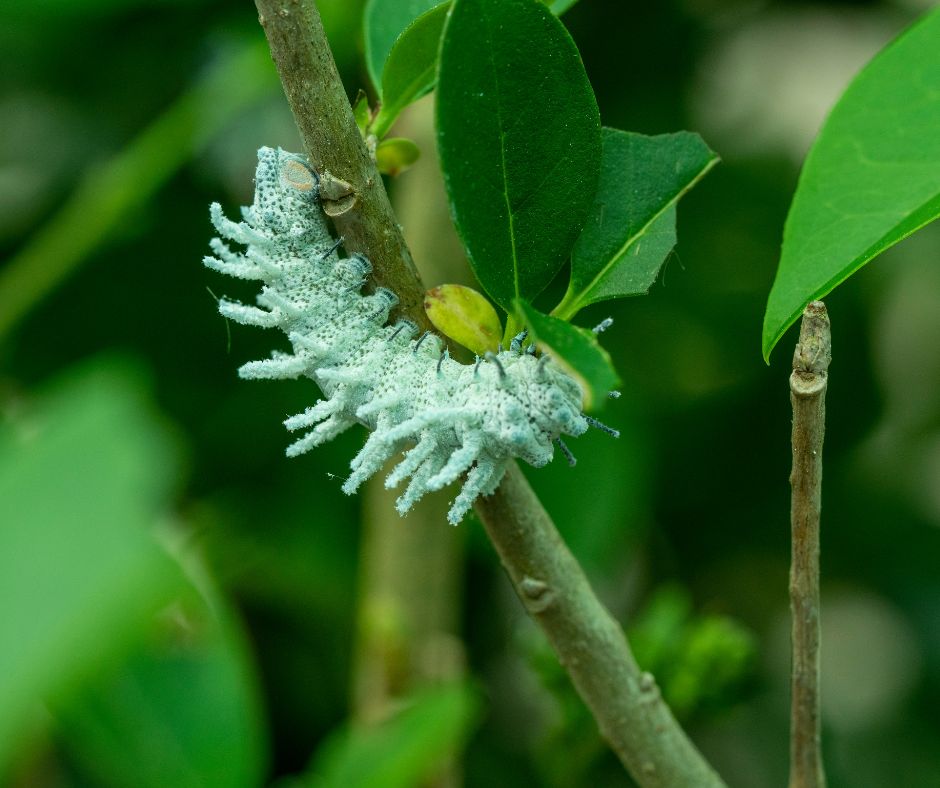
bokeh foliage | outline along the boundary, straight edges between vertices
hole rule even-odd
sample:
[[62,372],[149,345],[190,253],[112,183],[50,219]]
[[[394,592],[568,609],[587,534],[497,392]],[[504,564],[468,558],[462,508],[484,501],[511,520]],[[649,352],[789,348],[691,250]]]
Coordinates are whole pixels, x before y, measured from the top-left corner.
[[[4,420],[0,515],[0,642],[9,672],[24,678],[0,694],[0,731],[9,731],[7,781],[15,785],[127,785],[130,769],[137,784],[252,785],[295,777],[324,764],[324,742],[361,741],[347,732],[362,500],[343,497],[338,480],[362,435],[352,434],[304,459],[286,461],[280,419],[309,405],[316,395],[309,384],[248,385],[236,380],[236,365],[268,352],[270,338],[221,323],[206,287],[215,285],[199,264],[210,234],[206,207],[213,198],[232,206],[249,200],[255,149],[262,144],[299,146],[267,57],[228,89],[263,87],[244,106],[199,100],[166,145],[148,146],[140,167],[112,177],[126,198],[116,219],[112,201],[81,185],[102,162],[126,161],[138,141],[259,32],[251,4],[90,0],[7,4],[0,27],[2,280],[10,261],[46,234],[71,199],[75,231],[57,246],[80,260],[1,340],[0,402]],[[767,369],[753,350],[799,165],[780,147],[735,155],[734,138],[709,133],[695,99],[731,29],[743,36],[755,20],[744,4],[617,4],[580,0],[562,18],[581,52],[604,125],[654,136],[684,128],[701,130],[724,161],[682,201],[677,248],[647,298],[585,306],[580,324],[616,318],[603,340],[623,381],[624,397],[608,404],[604,419],[622,432],[618,443],[596,433],[576,442],[577,469],[557,463],[528,475],[600,592],[634,637],[640,658],[670,686],[692,732],[721,771],[744,787],[780,784],[786,760],[787,362],[785,351]],[[937,639],[940,500],[940,363],[932,336],[940,285],[934,268],[940,240],[930,227],[830,296],[836,357],[830,386],[823,566],[833,618],[824,622],[826,738],[833,786],[932,785],[939,770],[940,644]],[[480,686],[478,707],[458,690],[419,702],[392,730],[417,747],[413,762],[437,769],[428,751],[466,743],[462,759],[466,785],[627,785],[517,605],[477,524],[468,521],[462,628],[468,670]],[[320,0],[347,90],[369,89],[358,1]],[[888,40],[912,18],[901,6],[830,4],[832,51],[862,15]],[[565,269],[535,306],[547,311],[565,295]],[[801,13],[786,3],[770,3],[757,16],[773,21]],[[569,756],[551,775],[543,767],[552,748]],[[418,166],[390,185],[395,200]],[[845,691],[825,675],[857,677]],[[436,260],[419,260],[432,287]],[[113,217],[89,244],[84,232]],[[738,680],[716,680],[730,663]],[[101,353],[133,359],[116,366]]]

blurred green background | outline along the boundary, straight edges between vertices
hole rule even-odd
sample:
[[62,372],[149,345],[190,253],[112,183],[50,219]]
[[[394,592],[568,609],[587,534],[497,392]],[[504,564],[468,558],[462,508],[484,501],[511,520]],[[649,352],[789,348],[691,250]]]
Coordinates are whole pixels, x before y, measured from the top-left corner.
[[[242,383],[236,366],[269,353],[272,336],[226,324],[215,311],[214,293],[248,297],[251,291],[204,270],[210,200],[230,208],[250,201],[255,150],[262,145],[300,146],[251,4],[201,0],[7,0],[0,16],[0,784],[15,786],[629,786],[537,630],[527,621],[475,519],[450,529],[436,500],[399,521],[380,488],[347,499],[339,482],[363,436],[355,431],[303,458],[287,461],[281,420],[316,400],[312,383]],[[786,781],[788,709],[789,334],[766,368],[758,351],[762,315],[800,162],[827,109],[856,70],[931,2],[802,3],[695,0],[637,4],[582,0],[563,18],[579,45],[606,124],[645,133],[698,130],[724,160],[679,207],[679,247],[649,297],[587,309],[584,326],[612,313],[616,325],[602,337],[626,383],[603,417],[623,432],[617,443],[598,433],[576,441],[577,468],[558,463],[528,475],[605,601],[625,624],[642,665],[655,672],[679,716],[731,786],[778,786]],[[827,298],[833,329],[823,528],[823,742],[832,786],[936,786],[940,774],[940,229],[934,225],[898,246]],[[410,109],[396,131],[419,141],[423,159],[389,187],[427,285],[471,280],[452,234],[434,157],[431,98]],[[319,4],[348,92],[366,87],[359,0],[321,0]]]

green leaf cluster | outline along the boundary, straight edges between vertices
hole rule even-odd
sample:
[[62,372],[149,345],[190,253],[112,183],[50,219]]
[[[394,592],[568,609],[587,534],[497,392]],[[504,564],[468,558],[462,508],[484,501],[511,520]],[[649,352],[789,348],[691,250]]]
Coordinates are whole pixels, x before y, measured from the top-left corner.
[[[523,326],[581,381],[588,407],[599,405],[618,378],[593,335],[565,324],[584,306],[602,300],[646,293],[675,243],[675,204],[718,160],[697,135],[686,133],[649,137],[601,127],[599,110],[576,45],[550,7],[536,0],[455,0],[444,30],[438,71],[437,100],[438,146],[452,214],[475,274],[486,292],[507,314],[505,341]],[[548,317],[533,308],[533,301],[571,260],[571,272],[567,295]]]
[[[367,70],[380,101],[373,118],[367,102],[356,100],[357,120],[364,134],[382,139],[406,107],[434,89],[437,79],[441,37],[453,5],[452,0],[370,0],[366,6],[363,19]],[[578,0],[546,0],[547,7],[558,16],[575,4]],[[378,160],[380,172],[393,175],[398,171],[386,170]],[[363,105],[369,117],[363,122],[361,114]]]
[[711,614],[695,615],[688,592],[678,586],[666,585],[657,591],[629,629],[630,641],[640,666],[657,676],[664,696],[675,713],[683,718],[720,709],[740,695],[755,666],[757,651],[755,636],[740,624],[724,616]]
[[[655,589],[651,597],[638,611],[633,622],[626,631],[641,669],[654,675],[663,697],[680,720],[700,722],[727,712],[753,692],[758,653],[757,636],[741,623],[726,616],[697,612],[687,591],[675,584],[665,584]],[[546,642],[539,637],[530,644],[530,658],[542,684],[551,694],[557,708],[557,720],[540,747],[540,763],[548,785],[563,786],[608,784],[604,765],[609,753],[590,716]]]
[[[574,1],[508,0],[370,0],[365,11],[366,58],[369,72],[381,101],[374,115],[357,100],[357,118],[364,134],[383,138],[406,105],[437,88],[437,140],[452,216],[480,285],[507,315],[504,342],[524,326],[582,382],[587,403],[599,404],[617,378],[608,357],[591,334],[566,325],[584,306],[601,301],[647,293],[676,242],[676,202],[719,160],[697,135],[686,132],[652,137],[601,127],[600,112],[576,45],[558,18]],[[476,351],[485,344],[474,325],[458,326],[465,310],[449,311],[439,297],[431,300],[444,334]],[[566,295],[549,316],[538,312],[532,303],[570,261],[570,279]],[[406,141],[397,139],[389,151],[380,142],[376,153],[383,173],[400,172],[418,155],[415,149],[402,158]],[[399,157],[390,164],[388,152]]]

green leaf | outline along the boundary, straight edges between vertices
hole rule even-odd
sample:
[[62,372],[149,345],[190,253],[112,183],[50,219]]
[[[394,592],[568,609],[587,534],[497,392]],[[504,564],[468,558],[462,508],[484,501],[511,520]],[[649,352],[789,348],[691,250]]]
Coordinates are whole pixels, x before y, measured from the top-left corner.
[[420,151],[418,147],[412,140],[405,138],[388,138],[379,143],[376,149],[376,166],[380,173],[392,176],[397,176],[412,166],[420,156]]
[[928,13],[874,58],[856,77],[836,104],[807,157],[786,223],[781,258],[764,317],[762,349],[765,360],[786,329],[798,319],[807,303],[824,296],[871,259],[940,215],[940,8]]
[[371,110],[368,102],[368,98],[364,91],[360,89],[352,105],[354,118],[361,134],[365,134],[371,118]]
[[0,431],[0,700],[0,765],[10,756],[39,697],[55,698],[73,691],[80,682],[125,651],[143,634],[155,611],[167,604],[179,588],[179,573],[149,532],[162,510],[176,463],[164,432],[149,412],[148,404],[127,370],[100,366],[61,382],[25,429]]
[[192,788],[253,788],[263,783],[266,755],[259,691],[244,638],[227,604],[200,574],[204,597],[188,583],[159,634],[115,670],[103,675],[55,711],[64,743],[99,785]]
[[645,294],[656,278],[675,241],[675,208],[677,201],[719,160],[696,133],[684,132],[655,136],[647,136],[606,128],[603,132],[603,151],[601,173],[592,213],[572,252],[571,277],[567,295],[553,313],[568,320],[581,308],[597,301]]
[[558,318],[542,314],[523,299],[515,301],[517,318],[528,330],[539,349],[546,353],[568,373],[577,380],[582,389],[585,410],[595,409],[607,400],[609,392],[618,386],[619,380],[608,353],[598,344],[595,333],[578,327]]
[[479,701],[476,693],[465,684],[430,689],[417,694],[405,709],[383,724],[369,727],[344,729],[331,737],[316,754],[309,775],[302,783],[309,788],[411,788],[424,783],[444,763],[456,753],[475,725],[479,716]]
[[543,0],[553,13],[559,16],[569,9],[579,1],[577,0]]
[[381,97],[383,68],[396,40],[409,25],[422,14],[439,4],[441,0],[368,0],[364,10],[363,22],[366,66],[373,84]]
[[443,40],[438,86],[438,145],[453,217],[479,281],[494,300],[511,314],[515,297],[532,298],[547,285],[564,263],[590,209],[597,184],[601,153],[600,121],[597,105],[577,49],[561,22],[539,0],[456,0]]
[[[384,92],[384,71],[388,66],[387,61],[397,40],[412,23],[428,11],[441,4],[441,0],[368,0],[364,12],[363,22],[365,43],[366,67],[372,82],[382,99],[387,101],[388,97]],[[578,0],[545,0],[547,5],[556,15],[560,15],[574,5]],[[437,51],[435,51],[432,69],[436,70]],[[442,5],[451,5],[448,0]]]
[[424,302],[425,311],[432,324],[444,335],[481,356],[488,351],[496,352],[500,339],[502,328],[498,314],[489,301],[481,294],[472,288],[460,285],[451,284],[438,286],[427,291]]
[[404,108],[432,90],[437,78],[437,67],[441,36],[452,4],[448,0],[415,19],[397,39],[384,66],[382,74],[382,103],[377,116],[370,130],[380,139],[384,136]]

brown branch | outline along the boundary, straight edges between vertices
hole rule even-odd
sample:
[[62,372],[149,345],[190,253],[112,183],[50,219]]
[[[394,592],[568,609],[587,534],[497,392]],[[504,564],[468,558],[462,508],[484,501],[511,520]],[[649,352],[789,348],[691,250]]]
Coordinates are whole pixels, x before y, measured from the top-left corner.
[[[640,785],[650,788],[719,788],[723,784],[690,742],[666,706],[652,676],[639,670],[622,630],[595,596],[584,574],[519,469],[512,464],[497,492],[477,503],[477,510],[527,610],[541,625],[582,697],[595,715],[603,735]],[[335,67],[313,0],[255,0],[275,61],[311,163],[322,173],[328,173],[350,184],[356,198],[352,207],[340,188],[335,205],[327,207],[349,248],[367,253],[373,262],[376,281],[400,294],[402,313],[424,325],[422,286],[387,199],[382,183],[363,143]]]
[[385,188],[357,127],[348,98],[338,74],[315,3],[310,0],[255,0],[255,4],[309,161],[334,190],[332,201],[324,199],[324,205],[348,251],[360,251],[368,256],[374,267],[373,277],[376,283],[398,294],[400,312],[416,321],[422,329],[433,329],[423,310],[424,288],[391,208]]
[[724,785],[682,730],[663,699],[653,676],[640,670],[631,651],[624,632],[595,595],[585,575],[517,465],[511,465],[495,495],[477,500],[476,509],[526,609],[542,628],[585,703],[589,706],[606,741],[641,786],[710,788]]
[[791,495],[791,530],[792,548],[790,586],[792,626],[791,741],[790,788],[824,788],[825,780],[820,743],[819,688],[820,595],[819,590],[819,540],[822,470],[822,454],[825,426],[825,397],[831,353],[830,325],[825,305],[818,300],[806,306],[793,361],[793,371],[790,377],[791,404],[793,409]]

